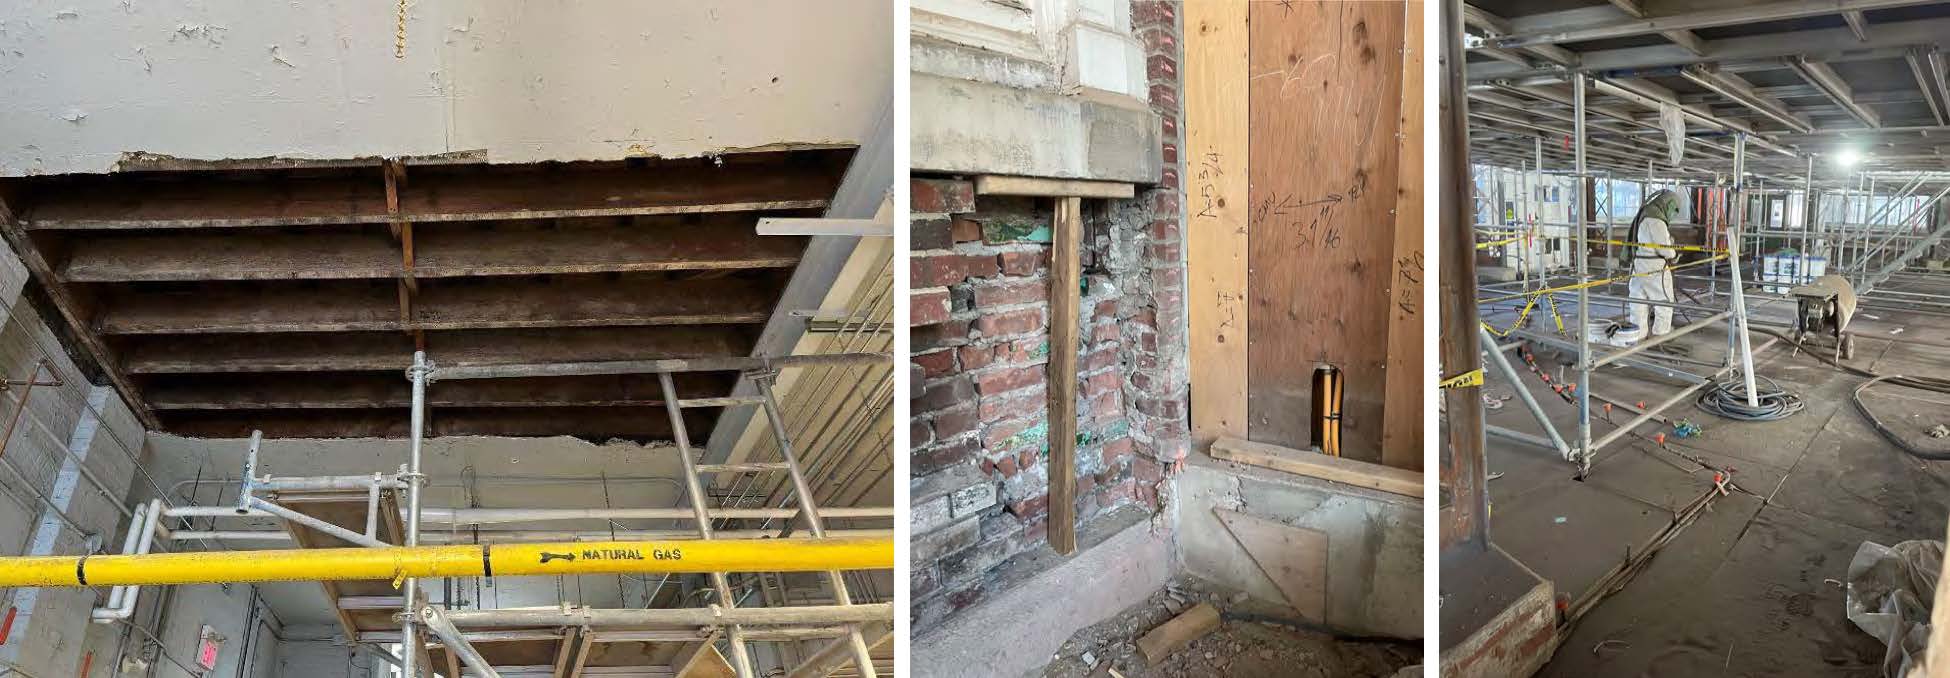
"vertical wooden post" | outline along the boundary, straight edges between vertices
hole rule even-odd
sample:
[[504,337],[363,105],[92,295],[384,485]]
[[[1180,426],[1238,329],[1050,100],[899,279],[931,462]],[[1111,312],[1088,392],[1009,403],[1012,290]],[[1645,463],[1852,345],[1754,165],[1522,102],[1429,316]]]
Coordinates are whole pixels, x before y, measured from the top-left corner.
[[1080,197],[1057,197],[1055,201],[1050,269],[1050,281],[1048,389],[1049,493],[1048,539],[1058,554],[1068,555],[1076,550],[1076,478],[1075,453],[1077,430],[1076,399],[1080,275],[1081,201]]
[[1422,163],[1423,81],[1422,3],[1405,2],[1400,125],[1398,135],[1398,175],[1393,252],[1393,277],[1389,284],[1389,320],[1381,462],[1389,466],[1412,470],[1422,470],[1423,399],[1428,372],[1423,367],[1424,272]]
[[1249,240],[1248,199],[1248,4],[1241,2],[1191,2],[1184,4],[1184,88],[1186,204],[1187,301],[1189,321],[1190,418],[1194,445],[1201,451],[1221,437],[1247,439],[1248,354],[1247,347],[1250,308],[1246,302]]
[[[1468,103],[1463,68],[1465,54],[1460,27],[1463,13],[1461,0],[1443,0],[1440,25],[1449,27],[1441,41],[1444,74],[1439,92],[1442,153],[1437,168],[1439,173],[1438,220],[1440,364],[1442,377],[1464,374],[1480,368],[1478,308],[1475,299],[1473,211],[1467,117]],[[1439,519],[1440,547],[1445,551],[1461,543],[1487,549],[1488,487],[1484,437],[1483,405],[1479,390],[1465,388],[1442,392],[1449,443],[1441,449],[1441,512]]]

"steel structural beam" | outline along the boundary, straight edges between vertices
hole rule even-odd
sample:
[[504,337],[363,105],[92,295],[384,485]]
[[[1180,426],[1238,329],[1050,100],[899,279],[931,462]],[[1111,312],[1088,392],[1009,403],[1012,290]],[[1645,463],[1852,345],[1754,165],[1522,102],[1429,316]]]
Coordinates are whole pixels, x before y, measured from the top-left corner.
[[1493,41],[1498,47],[1520,47],[1530,45],[1590,41],[1683,30],[1775,21],[1859,11],[1928,4],[1936,0],[1786,0],[1751,4],[1746,6],[1707,10],[1667,16],[1638,18],[1585,27],[1559,30],[1527,31],[1522,23],[1514,21],[1510,24],[1516,33]]
[[[1695,54],[1675,44],[1595,50],[1578,53],[1578,70],[1598,73],[1638,71],[1700,63],[1715,63],[1731,71],[1741,62],[1765,64],[1789,56],[1804,55],[1816,60],[1833,61],[1846,55],[1896,57],[1915,46],[1943,46],[1950,42],[1950,17],[1878,24],[1867,42],[1860,40],[1846,28],[1817,29],[1718,39],[1708,42],[1704,54]],[[1469,81],[1513,80],[1537,76],[1562,77],[1563,67],[1525,68],[1512,65],[1481,63],[1469,65]]]
[[1804,57],[1791,57],[1787,62],[1792,69],[1853,117],[1870,128],[1881,128],[1881,116],[1874,111],[1856,100],[1853,90],[1844,79],[1825,63],[1810,60]]

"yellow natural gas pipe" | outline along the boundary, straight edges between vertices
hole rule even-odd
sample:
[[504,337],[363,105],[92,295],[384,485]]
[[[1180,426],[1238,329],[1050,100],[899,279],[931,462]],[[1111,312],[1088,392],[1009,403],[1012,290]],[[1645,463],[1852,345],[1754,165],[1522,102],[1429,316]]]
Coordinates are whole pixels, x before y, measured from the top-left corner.
[[25,557],[0,558],[0,587],[53,587],[235,583],[283,581],[397,580],[407,578],[639,573],[767,572],[892,569],[895,556],[892,538],[831,538],[818,539],[577,542],[173,553],[128,555]]

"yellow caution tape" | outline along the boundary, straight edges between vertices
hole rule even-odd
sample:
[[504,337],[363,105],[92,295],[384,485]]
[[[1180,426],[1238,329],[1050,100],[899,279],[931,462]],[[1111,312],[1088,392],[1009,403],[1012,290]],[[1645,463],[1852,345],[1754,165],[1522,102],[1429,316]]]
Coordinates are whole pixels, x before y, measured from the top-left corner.
[[1479,368],[1444,380],[1438,386],[1443,390],[1466,387],[1481,386],[1484,382],[1484,370]]

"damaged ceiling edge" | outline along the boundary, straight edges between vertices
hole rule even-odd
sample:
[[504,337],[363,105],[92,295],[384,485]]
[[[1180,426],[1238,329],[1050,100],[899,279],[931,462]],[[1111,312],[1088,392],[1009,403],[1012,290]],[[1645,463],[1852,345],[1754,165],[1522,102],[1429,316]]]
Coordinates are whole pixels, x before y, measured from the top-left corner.
[[[431,154],[407,155],[392,158],[370,155],[339,158],[328,158],[299,155],[277,155],[248,158],[211,158],[189,157],[144,151],[126,151],[102,173],[150,171],[211,171],[234,170],[242,171],[381,167],[390,159],[408,166],[425,166],[471,164],[514,164],[525,162],[493,157],[488,149],[472,149]],[[755,146],[728,147],[708,152],[679,156],[636,153],[605,157],[556,158],[540,162],[602,162],[626,160],[663,160],[711,158],[733,154],[851,149],[859,147],[859,143],[836,141],[800,142],[783,141]]]

